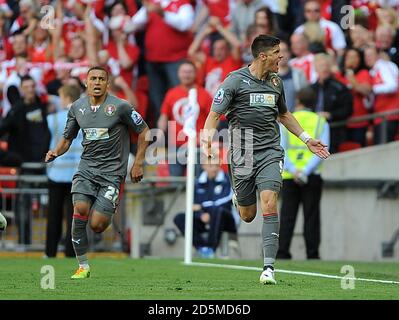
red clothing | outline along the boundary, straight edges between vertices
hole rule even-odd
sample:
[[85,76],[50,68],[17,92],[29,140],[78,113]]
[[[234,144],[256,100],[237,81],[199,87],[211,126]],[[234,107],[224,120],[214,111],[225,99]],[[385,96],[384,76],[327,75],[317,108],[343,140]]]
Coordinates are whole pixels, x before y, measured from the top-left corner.
[[[352,89],[351,91],[353,96],[353,113],[349,119],[356,117],[363,116],[368,114],[368,110],[366,109],[364,101],[365,98],[366,97]],[[363,69],[355,74],[355,78],[358,83],[363,84],[367,84],[372,85],[372,79],[367,69]],[[354,123],[346,125],[349,128],[358,128],[367,127],[369,123],[368,121],[364,121],[360,122]],[[346,85],[348,85],[348,81],[342,73],[335,74],[337,80],[341,82]]]
[[[188,90],[181,86],[176,86],[168,91],[163,102],[161,109],[161,114],[166,115],[169,121],[175,121],[176,125],[171,125],[171,131],[168,131],[169,141],[175,140],[176,146],[181,146],[187,142],[187,136],[183,134],[184,118],[184,113],[188,103]],[[199,142],[199,131],[203,128],[212,103],[212,98],[204,88],[197,86],[197,98],[200,110],[196,126],[198,140]],[[184,136],[184,139],[180,138]]]
[[224,26],[230,25],[229,24],[231,19],[230,18],[230,9],[229,0],[203,0],[204,3],[207,7],[209,12],[208,16],[214,16],[218,17]]
[[11,43],[10,44],[8,37],[6,36],[2,36],[4,37],[0,37],[0,62],[11,59],[14,55]]
[[65,46],[65,52],[68,56],[70,49],[70,45],[73,38],[77,35],[84,34],[84,31],[85,25],[84,21],[79,20],[75,17],[64,17],[63,21],[62,34],[63,39]]
[[199,74],[202,75],[203,83],[206,89],[211,96],[214,96],[219,86],[229,73],[238,69],[242,66],[242,60],[235,60],[230,54],[224,61],[220,62],[216,61],[213,57],[208,56],[202,70],[200,70]]
[[[156,13],[152,12],[148,14],[148,21],[145,38],[146,60],[150,62],[175,62],[187,57],[187,51],[193,40],[193,36],[191,32],[187,31],[185,32],[181,32],[175,29],[164,21],[163,17]],[[176,13],[182,5],[190,4],[190,1],[186,0],[178,0],[170,2],[167,7],[163,8],[164,11]]]
[[[134,65],[138,62],[140,51],[138,47],[136,45],[130,44],[126,42],[124,47],[128,55],[133,62],[133,66],[127,69],[125,69],[121,68],[120,73],[120,74],[124,79],[130,87],[132,87],[133,79],[133,71]],[[111,39],[105,47],[104,49],[106,49],[111,57],[118,61],[119,57],[116,42]]]
[[376,14],[376,10],[379,8],[379,4],[375,1],[365,0],[351,0],[350,5],[356,10],[358,10],[364,13],[367,17],[368,27],[371,31],[375,31],[377,27],[378,23],[378,19]]
[[[386,112],[388,111],[399,110],[399,94],[398,90],[399,84],[398,73],[398,67],[394,63],[380,59],[378,60],[370,71],[372,77],[373,91],[375,95],[374,110],[375,113]],[[389,120],[399,120],[399,114],[395,115],[389,116],[386,118]],[[375,124],[379,124],[382,122],[382,118],[376,118],[374,122]],[[391,91],[387,93],[386,88],[395,88]]]
[[298,57],[294,58],[289,61],[289,66],[294,67],[302,70],[306,77],[309,82],[312,83],[316,82],[317,78],[317,74],[315,70],[314,61],[314,55],[310,53],[302,57]]
[[[40,47],[36,46],[29,46],[28,49],[28,54],[29,60],[33,63],[38,63],[53,62],[53,55],[52,57],[53,50],[53,46],[51,45],[46,44],[46,45]],[[43,72],[43,82],[45,85],[49,82],[55,78],[55,73],[53,69],[51,69]]]
[[[96,0],[93,5],[93,8],[96,16],[100,19],[104,19],[105,15],[105,0]],[[137,11],[137,5],[135,1],[136,0],[124,0],[124,2],[127,8],[127,13],[129,16],[133,16]]]

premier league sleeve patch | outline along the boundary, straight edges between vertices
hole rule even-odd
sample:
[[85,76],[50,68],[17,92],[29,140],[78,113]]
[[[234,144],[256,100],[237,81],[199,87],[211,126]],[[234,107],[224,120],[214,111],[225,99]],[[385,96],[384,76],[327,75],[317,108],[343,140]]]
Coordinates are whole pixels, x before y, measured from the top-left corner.
[[136,125],[139,125],[143,123],[143,119],[139,113],[135,111],[133,111],[131,115],[131,117],[133,121]]
[[224,96],[224,89],[222,88],[220,88],[217,92],[213,100],[213,103],[216,104],[221,104],[223,102]]

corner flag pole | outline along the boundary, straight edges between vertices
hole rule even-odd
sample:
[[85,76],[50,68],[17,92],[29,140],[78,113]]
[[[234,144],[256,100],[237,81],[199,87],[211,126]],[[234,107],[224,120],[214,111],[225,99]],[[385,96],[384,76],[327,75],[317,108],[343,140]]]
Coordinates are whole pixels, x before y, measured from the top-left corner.
[[199,106],[197,100],[197,89],[190,89],[188,97],[188,107],[184,116],[185,122],[183,130],[188,137],[187,175],[186,186],[186,201],[185,224],[185,242],[184,263],[189,265],[192,261],[192,252],[193,230],[193,212],[194,190],[195,173],[196,153],[196,123],[199,112]]

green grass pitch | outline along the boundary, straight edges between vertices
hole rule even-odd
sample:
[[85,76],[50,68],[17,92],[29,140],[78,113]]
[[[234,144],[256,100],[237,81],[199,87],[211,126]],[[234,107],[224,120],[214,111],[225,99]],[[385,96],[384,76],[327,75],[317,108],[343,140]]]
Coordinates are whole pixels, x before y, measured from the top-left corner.
[[[229,299],[234,300],[305,299],[337,299],[341,300],[378,299],[399,299],[399,284],[390,284],[355,281],[355,289],[341,289],[341,280],[283,273],[276,272],[277,286],[265,286],[258,283],[260,271],[226,269],[209,267],[185,266],[180,259],[160,259],[98,258],[90,259],[92,277],[84,280],[71,280],[70,278],[77,266],[76,259],[0,258],[0,299],[81,300],[93,299],[166,300],[192,299],[199,300]],[[399,263],[377,263],[311,261],[278,261],[275,268],[279,269],[312,272],[338,276],[345,276],[340,272],[342,265],[352,265],[355,270],[355,277],[360,278],[399,281]],[[41,268],[46,265],[51,265],[55,272],[55,289],[41,289],[42,278],[47,274],[41,273]],[[261,267],[261,261],[234,260],[195,260],[195,261],[257,267]]]

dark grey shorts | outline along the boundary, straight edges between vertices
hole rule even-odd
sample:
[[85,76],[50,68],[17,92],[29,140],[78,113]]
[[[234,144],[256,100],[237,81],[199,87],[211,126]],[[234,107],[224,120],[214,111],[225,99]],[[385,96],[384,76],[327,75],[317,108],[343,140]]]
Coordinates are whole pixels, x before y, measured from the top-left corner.
[[282,185],[282,172],[283,168],[284,152],[282,149],[277,148],[275,149],[267,149],[263,151],[256,151],[252,154],[248,152],[244,156],[240,156],[240,150],[230,154],[230,177],[232,186],[240,206],[247,206],[255,204],[257,200],[256,190],[262,191],[265,190],[280,192]]
[[73,203],[80,201],[88,202],[91,206],[92,209],[105,214],[110,215],[114,214],[119,202],[119,193],[121,185],[124,180],[124,176],[115,176],[98,174],[85,170],[81,170],[74,174],[71,191],[73,199]]

